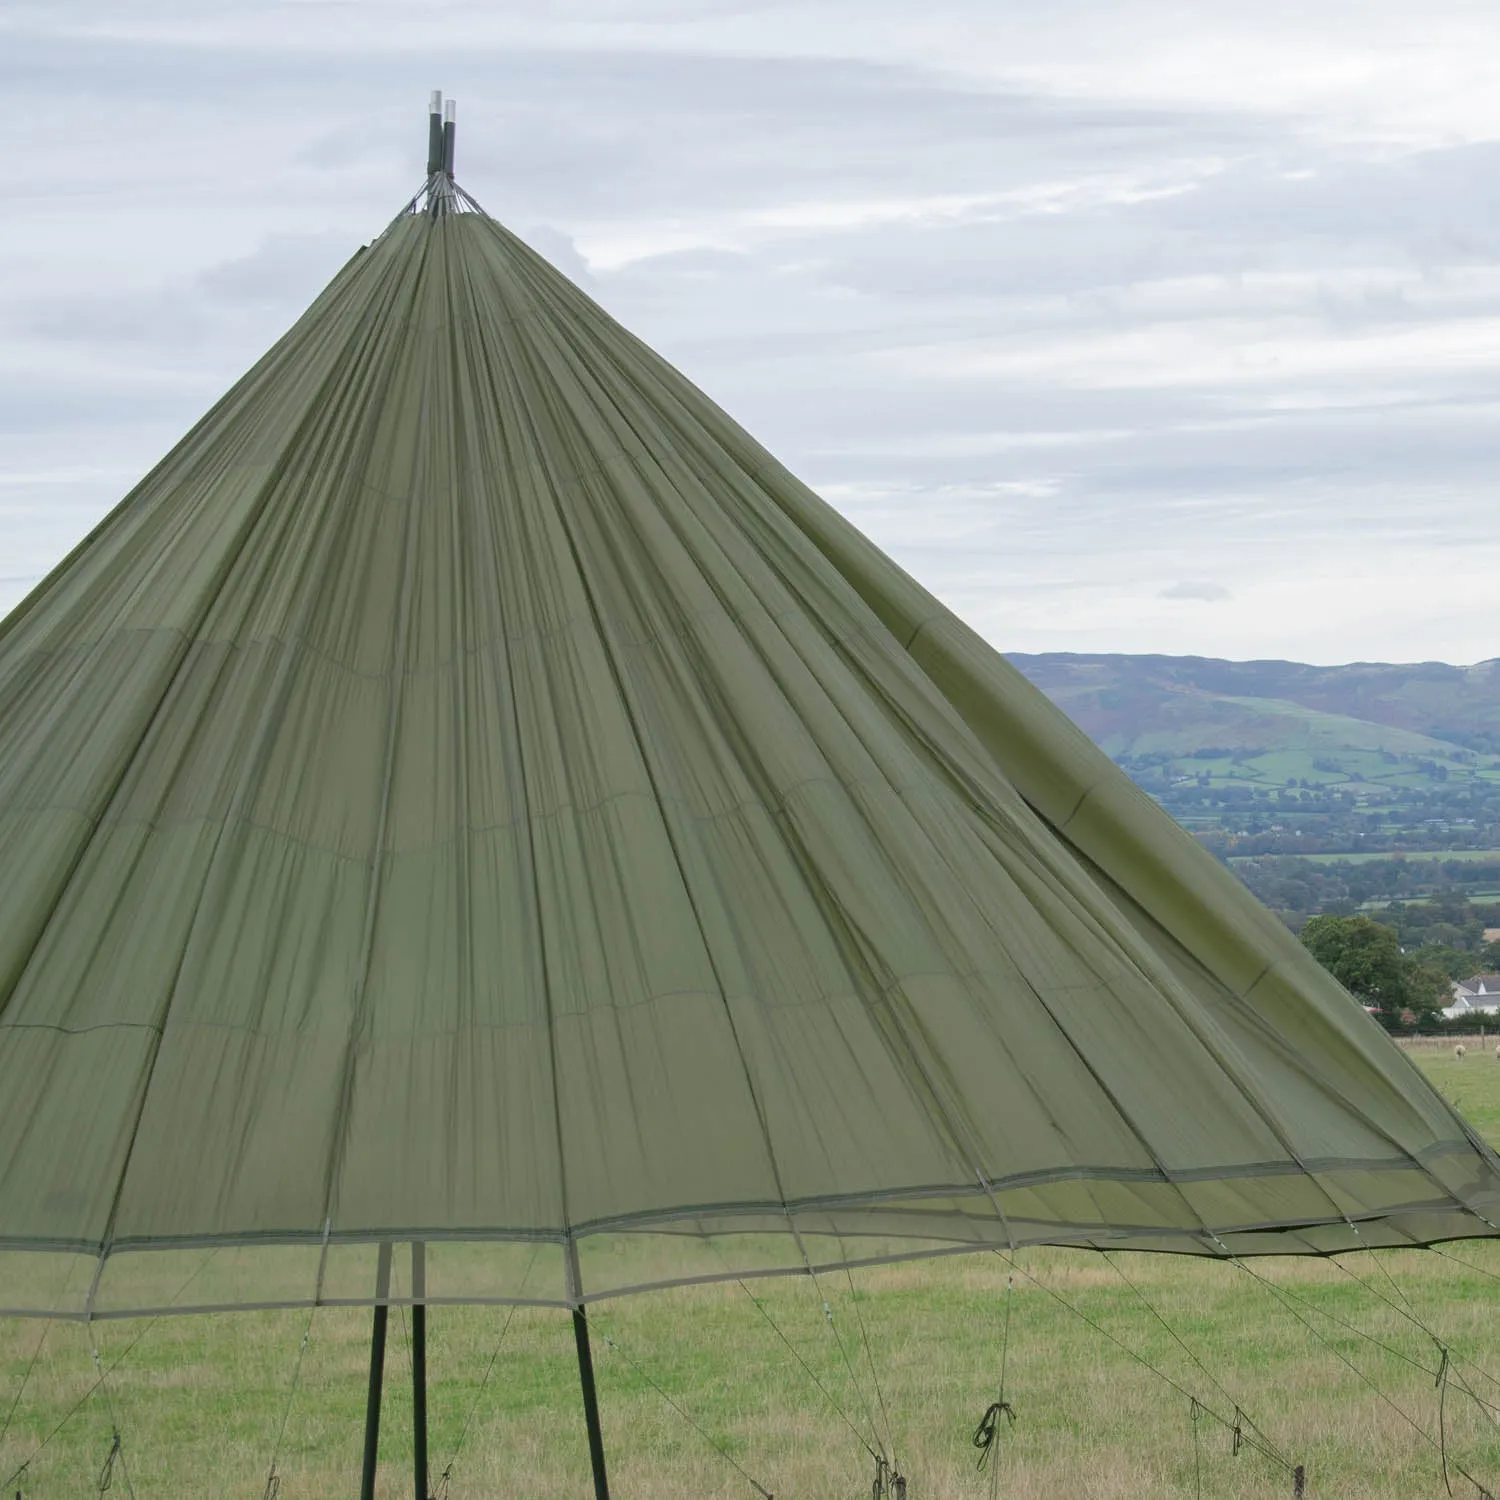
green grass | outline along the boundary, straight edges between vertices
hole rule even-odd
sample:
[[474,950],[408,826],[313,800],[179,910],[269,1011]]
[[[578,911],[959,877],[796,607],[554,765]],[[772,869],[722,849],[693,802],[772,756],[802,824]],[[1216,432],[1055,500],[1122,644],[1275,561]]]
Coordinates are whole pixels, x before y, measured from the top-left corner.
[[[1436,904],[1442,898],[1435,895],[1413,896],[1382,896],[1361,903],[1358,909],[1363,912],[1375,912],[1387,910],[1393,906],[1424,906]],[[1500,900],[1500,890],[1476,889],[1465,887],[1464,894],[1473,902],[1486,904]]]
[[[1444,1494],[1436,1452],[1330,1350],[1350,1360],[1428,1432],[1437,1429],[1436,1353],[1418,1318],[1453,1351],[1456,1370],[1499,1401],[1500,1356],[1495,1338],[1500,1244],[1473,1241],[1452,1251],[1475,1270],[1428,1251],[1253,1264],[1324,1337],[1321,1343],[1275,1295],[1236,1267],[1179,1257],[1027,1251],[1012,1301],[1006,1392],[1018,1419],[998,1440],[998,1494],[1025,1499],[1135,1500],[1197,1493],[1189,1400],[1122,1352],[1126,1346],[1223,1413],[1237,1402],[1279,1447],[1309,1468],[1309,1496],[1382,1500]],[[605,1434],[617,1500],[754,1496],[748,1485],[646,1381],[660,1384],[763,1486],[784,1500],[868,1494],[872,1467],[856,1439],[738,1286],[646,1294],[595,1308],[596,1346]],[[858,1429],[890,1431],[915,1500],[990,1496],[969,1441],[976,1419],[997,1393],[1007,1270],[996,1256],[980,1256],[873,1271],[810,1283],[753,1283],[755,1294]],[[100,1326],[106,1362],[142,1335],[106,1389],[86,1399],[22,1480],[24,1497],[93,1495],[115,1422],[140,1500],[263,1495],[267,1466],[288,1399],[306,1314],[255,1313]],[[433,1469],[448,1463],[470,1410],[473,1424],[452,1475],[451,1496],[582,1497],[590,1487],[569,1321],[560,1313],[457,1308],[431,1314]],[[369,1313],[334,1309],[317,1313],[279,1451],[282,1500],[357,1493]],[[54,1428],[94,1379],[85,1333],[77,1325],[0,1321],[0,1424],[34,1353],[37,1362],[0,1451],[0,1480]],[[1491,1139],[1500,1139],[1500,1068],[1491,1043],[1457,1060],[1449,1043],[1415,1045],[1416,1061]],[[1202,1494],[1222,1497],[1290,1495],[1290,1479],[1253,1450],[1232,1458],[1228,1433],[1205,1417],[1199,1425]],[[380,1495],[411,1496],[409,1375],[401,1317],[392,1313]],[[1500,1490],[1500,1442],[1473,1402],[1450,1385],[1444,1414],[1451,1457]],[[857,1381],[817,1303],[828,1296]],[[880,1379],[877,1397],[858,1329],[863,1319]],[[1385,1351],[1339,1326],[1337,1318],[1382,1341]]]
[[[1213,778],[1282,787],[1290,777],[1316,785],[1377,789],[1392,786],[1428,786],[1433,777],[1414,763],[1415,757],[1394,758],[1373,750],[1353,748],[1259,749],[1249,746],[1228,755],[1210,755],[1192,749],[1173,755],[1171,745],[1149,746],[1136,742],[1129,753],[1157,752],[1170,756],[1170,764],[1182,775],[1206,774]],[[1463,761],[1434,748],[1419,757],[1446,768],[1449,778],[1462,781],[1486,774],[1486,769]],[[1337,769],[1328,768],[1329,761],[1336,763]]]
[[1490,1021],[1480,1037],[1461,1039],[1467,1053],[1461,1061],[1454,1054],[1454,1039],[1414,1039],[1402,1045],[1440,1090],[1492,1144],[1500,1142],[1500,1061],[1495,1050],[1500,1041],[1495,1025]]

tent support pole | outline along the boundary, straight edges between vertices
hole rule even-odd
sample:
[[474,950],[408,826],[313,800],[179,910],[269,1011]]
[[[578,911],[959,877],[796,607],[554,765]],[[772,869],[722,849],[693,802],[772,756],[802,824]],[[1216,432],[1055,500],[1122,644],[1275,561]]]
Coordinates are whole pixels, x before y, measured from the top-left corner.
[[412,1242],[412,1346],[414,1445],[414,1487],[416,1500],[429,1500],[428,1432],[426,1347],[425,1248],[422,1242]]
[[361,1487],[361,1500],[374,1500],[388,1312],[392,1248],[388,1242],[378,1246],[376,1304],[374,1308]]
[[610,1500],[589,1335],[585,1311],[581,1303],[573,1308],[573,1324],[576,1342],[596,1500]]

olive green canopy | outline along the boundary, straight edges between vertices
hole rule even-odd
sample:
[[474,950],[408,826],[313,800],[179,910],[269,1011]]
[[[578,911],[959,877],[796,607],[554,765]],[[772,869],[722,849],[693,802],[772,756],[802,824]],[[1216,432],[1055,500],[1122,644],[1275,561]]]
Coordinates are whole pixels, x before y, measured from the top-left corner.
[[459,201],[400,217],[0,628],[0,1309],[99,1317],[157,1308],[370,1301],[379,1242],[425,1244],[428,1300],[576,1302],[646,1285],[1035,1243],[1229,1253],[1325,1252],[1498,1232],[1500,1162],[1287,932],[990,647],[775,461],[700,392],[495,221]]

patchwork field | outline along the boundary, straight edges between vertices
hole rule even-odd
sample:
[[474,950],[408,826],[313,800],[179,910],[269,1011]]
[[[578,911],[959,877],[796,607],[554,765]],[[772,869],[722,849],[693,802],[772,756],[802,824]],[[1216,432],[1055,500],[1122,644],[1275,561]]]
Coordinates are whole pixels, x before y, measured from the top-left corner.
[[[1232,1266],[1161,1256],[1026,1252],[1020,1256],[1005,1340],[1007,1266],[989,1255],[806,1281],[736,1287],[691,1289],[601,1304],[593,1314],[605,1436],[618,1500],[754,1497],[750,1479],[781,1500],[869,1495],[875,1467],[864,1446],[893,1448],[913,1500],[992,1496],[1080,1500],[1292,1495],[1287,1462],[1307,1465],[1307,1496],[1391,1500],[1444,1495],[1440,1427],[1455,1496],[1500,1489],[1500,1244],[1474,1241],[1433,1251]],[[367,1354],[368,1312],[317,1312],[293,1392],[306,1313],[192,1317],[102,1327],[100,1353],[114,1373],[99,1387],[83,1329],[0,1321],[0,1481],[32,1456],[0,1494],[31,1497],[97,1495],[103,1477],[118,1495],[264,1497],[274,1451],[282,1499],[357,1495]],[[591,1493],[570,1326],[563,1314],[496,1310],[434,1311],[430,1336],[433,1489],[453,1496],[580,1497]],[[1451,1043],[1418,1045],[1413,1056],[1491,1140],[1500,1139],[1500,1064],[1490,1046],[1455,1059]],[[402,1319],[392,1315],[380,1495],[412,1496],[409,1367]],[[978,1471],[971,1434],[1000,1385],[1017,1418],[1002,1424],[988,1470]],[[1246,1442],[1236,1457],[1229,1427],[1238,1404]],[[1450,1351],[1446,1384],[1438,1385],[1439,1343]],[[116,1427],[123,1451],[103,1474]]]
[[[1404,851],[1400,857],[1411,864],[1439,863],[1454,861],[1465,863],[1500,863],[1500,849],[1461,850]],[[1378,851],[1371,853],[1348,853],[1302,854],[1291,856],[1315,864],[1360,864],[1392,859],[1390,851]],[[1233,866],[1255,856],[1232,856],[1226,862]]]

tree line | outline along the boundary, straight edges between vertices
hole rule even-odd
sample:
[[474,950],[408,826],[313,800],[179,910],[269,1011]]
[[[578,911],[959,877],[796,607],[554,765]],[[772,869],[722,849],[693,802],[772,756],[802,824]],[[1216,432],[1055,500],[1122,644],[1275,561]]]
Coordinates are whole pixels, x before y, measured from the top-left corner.
[[1500,859],[1408,859],[1400,855],[1383,859],[1318,862],[1295,856],[1268,855],[1255,858],[1235,858],[1229,867],[1261,900],[1297,930],[1307,916],[1318,913],[1353,914],[1367,903],[1406,900],[1415,897],[1482,897],[1482,892],[1500,890]]
[[[1373,1008],[1382,1024],[1394,1032],[1438,1032],[1447,1024],[1439,1012],[1451,1002],[1452,981],[1500,970],[1500,941],[1485,941],[1485,931],[1500,928],[1500,904],[1477,905],[1460,896],[1450,895],[1441,900],[1390,906],[1373,915],[1326,913],[1311,917],[1301,926],[1301,941],[1314,957],[1362,1003]],[[1468,1032],[1478,1023],[1474,1018],[1451,1023]]]

